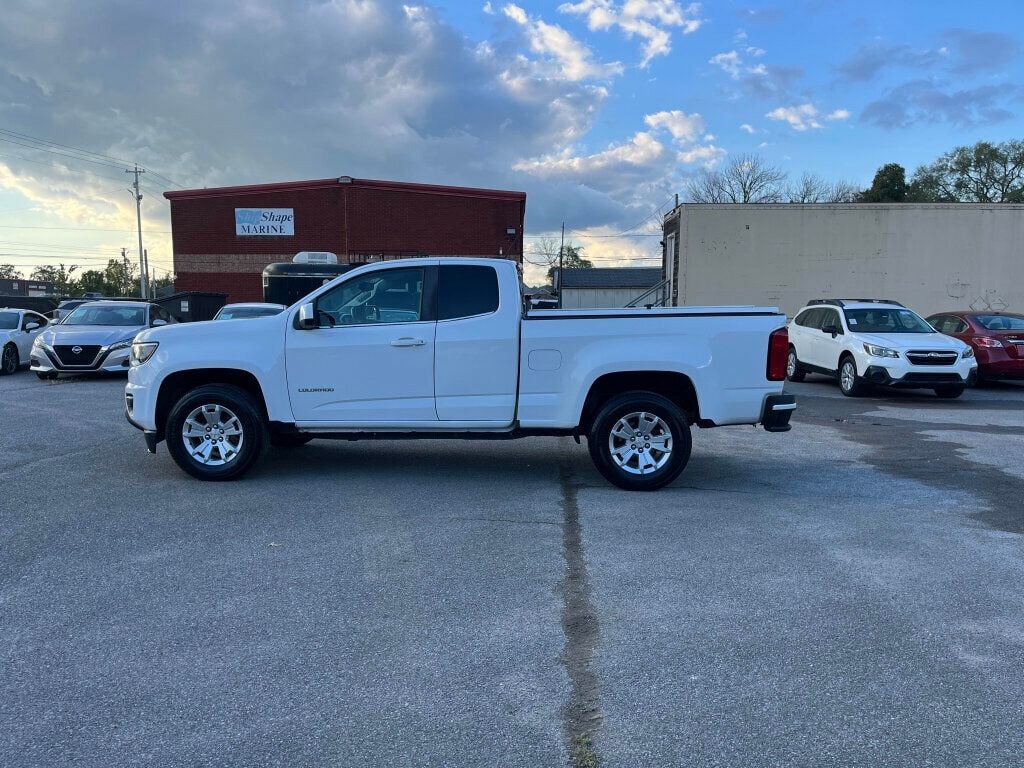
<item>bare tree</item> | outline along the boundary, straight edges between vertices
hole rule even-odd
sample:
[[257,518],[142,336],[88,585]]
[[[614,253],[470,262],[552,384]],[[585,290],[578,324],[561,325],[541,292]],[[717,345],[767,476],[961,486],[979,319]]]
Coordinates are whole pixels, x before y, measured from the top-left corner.
[[849,182],[839,181],[831,184],[815,174],[805,172],[798,183],[789,189],[788,198],[791,203],[845,203],[854,202],[861,191]]
[[769,165],[759,156],[754,154],[741,154],[733,158],[727,166],[720,170],[707,170],[691,181],[687,188],[687,195],[693,203],[768,203],[781,202],[786,199],[786,173],[777,167]]

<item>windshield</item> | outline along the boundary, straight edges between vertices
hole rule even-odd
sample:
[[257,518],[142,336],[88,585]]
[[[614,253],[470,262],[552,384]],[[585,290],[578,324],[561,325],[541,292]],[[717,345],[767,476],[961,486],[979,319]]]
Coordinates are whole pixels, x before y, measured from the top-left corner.
[[146,324],[146,312],[144,307],[119,307],[98,305],[85,305],[73,311],[63,322],[62,325],[111,326],[141,326]]
[[851,331],[865,333],[936,333],[935,329],[919,316],[910,310],[899,308],[886,307],[882,308],[848,309],[843,311]]
[[988,330],[999,331],[1005,330],[1010,331],[1024,331],[1024,316],[1016,315],[979,315],[975,317],[976,321]]
[[0,312],[0,330],[11,330],[19,328],[19,317],[18,313],[12,312]]
[[240,319],[245,319],[270,316],[278,314],[283,310],[277,308],[259,307],[242,307],[238,308],[226,308],[221,310],[217,316],[217,320]]

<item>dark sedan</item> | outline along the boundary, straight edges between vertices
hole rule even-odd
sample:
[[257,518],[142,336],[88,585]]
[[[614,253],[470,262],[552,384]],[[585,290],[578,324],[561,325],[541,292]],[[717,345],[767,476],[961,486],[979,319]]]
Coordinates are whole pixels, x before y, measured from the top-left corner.
[[933,315],[926,320],[941,333],[955,337],[970,345],[974,349],[978,365],[979,379],[992,381],[1003,379],[1024,380],[1024,315],[995,312],[952,312]]

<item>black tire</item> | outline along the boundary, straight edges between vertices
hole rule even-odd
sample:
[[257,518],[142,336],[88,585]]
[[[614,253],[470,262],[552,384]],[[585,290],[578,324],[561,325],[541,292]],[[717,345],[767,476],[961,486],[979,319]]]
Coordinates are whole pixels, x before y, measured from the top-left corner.
[[[267,426],[260,407],[248,393],[238,387],[223,384],[204,385],[188,392],[178,400],[172,409],[165,424],[165,439],[169,453],[181,469],[197,479],[215,481],[234,480],[245,474],[265,452],[269,441]],[[208,464],[196,459],[186,445],[183,431],[186,420],[196,410],[206,406],[223,408],[237,419],[238,426],[231,428],[240,430],[241,437],[237,444],[237,449],[231,457],[226,459],[223,449],[215,446],[218,455],[216,459],[210,454],[210,460],[225,462],[220,464]],[[202,440],[201,433],[197,432],[193,439]],[[216,419],[210,419],[211,423],[216,423]]]
[[797,356],[795,348],[791,346],[787,358],[787,379],[792,382],[803,382],[806,377],[806,371],[802,368]]
[[17,347],[12,343],[6,345],[0,355],[0,375],[10,375],[16,373],[20,365],[19,353]]
[[300,447],[310,442],[314,438],[309,435],[294,433],[279,433],[275,434],[271,433],[269,440],[270,446],[277,448],[295,448]]
[[40,380],[45,381],[51,381],[57,379],[57,374],[53,372],[37,372],[37,376]]
[[965,392],[965,385],[950,385],[935,388],[934,391],[937,397],[945,399],[955,399],[960,397]]
[[[840,359],[839,380],[840,390],[846,397],[858,397],[862,395],[867,391],[868,385],[857,373],[856,362],[852,356],[847,355]],[[844,369],[848,366],[852,366],[852,375],[848,379],[844,374]]]
[[[633,391],[612,397],[601,409],[593,421],[588,434],[588,448],[595,466],[606,480],[623,489],[635,491],[654,491],[674,481],[684,469],[691,454],[692,442],[689,424],[685,413],[674,403],[658,394],[642,391]],[[666,444],[671,450],[663,452],[647,450],[647,457],[658,462],[668,454],[663,465],[639,475],[640,455],[634,453],[621,467],[612,454],[612,431],[622,418],[641,413],[648,414],[661,421],[647,435],[655,438],[664,437],[662,426],[667,429],[669,440]],[[620,450],[625,449],[629,438],[616,437],[615,441],[622,440]],[[628,466],[635,458],[636,466]]]

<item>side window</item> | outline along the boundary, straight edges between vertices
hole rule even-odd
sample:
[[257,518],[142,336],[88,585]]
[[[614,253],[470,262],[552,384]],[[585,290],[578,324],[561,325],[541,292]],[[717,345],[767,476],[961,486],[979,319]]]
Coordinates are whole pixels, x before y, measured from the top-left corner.
[[27,330],[27,325],[30,323],[37,323],[41,328],[46,326],[48,324],[48,320],[41,315],[31,312],[26,312],[23,317],[22,330]]
[[825,327],[831,325],[838,329],[839,333],[843,333],[841,321],[840,321],[837,310],[827,309],[822,311],[822,318],[819,327]]
[[424,270],[420,268],[403,268],[373,272],[345,282],[318,298],[316,305],[317,316],[321,327],[332,327],[336,325],[353,325],[416,322],[422,318],[422,301]]
[[807,326],[807,319],[810,314],[813,310],[804,310],[797,315],[794,319],[795,324],[802,326]]
[[449,265],[440,267],[439,274],[437,315],[439,320],[444,320],[475,316],[492,313],[498,309],[499,297],[497,274],[493,267],[476,265]]
[[819,309],[808,310],[807,315],[804,321],[804,326],[810,329],[819,329],[821,326],[821,322],[823,314],[823,310]]
[[949,333],[958,334],[962,334],[967,332],[968,328],[967,324],[960,318],[950,317],[951,323]]

